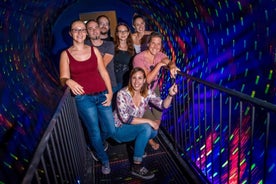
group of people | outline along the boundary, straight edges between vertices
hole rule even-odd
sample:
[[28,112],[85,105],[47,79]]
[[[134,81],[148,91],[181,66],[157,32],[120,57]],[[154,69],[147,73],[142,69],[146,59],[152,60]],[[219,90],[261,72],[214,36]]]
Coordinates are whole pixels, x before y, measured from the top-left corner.
[[145,167],[142,161],[148,142],[154,150],[159,149],[159,144],[153,139],[157,135],[161,120],[162,109],[169,107],[173,97],[177,92],[177,85],[174,84],[169,88],[168,95],[165,99],[161,99],[158,84],[158,75],[160,70],[164,65],[170,68],[171,77],[175,78],[178,69],[175,65],[162,51],[162,37],[160,33],[145,30],[145,19],[139,15],[134,15],[132,24],[136,32],[132,33],[129,27],[126,23],[118,23],[115,30],[115,38],[110,37],[110,22],[108,16],[102,15],[95,20],[89,20],[85,23],[80,20],[75,20],[71,22],[69,33],[73,42],[71,46],[63,51],[60,56],[60,81],[63,86],[69,87],[74,97],[79,115],[87,131],[89,140],[95,154],[102,165],[102,174],[108,174],[111,172],[109,160],[104,144],[106,139],[111,138],[119,143],[126,142],[134,142],[133,153],[133,161],[131,169],[131,173],[136,176],[146,179],[154,178],[154,174]]

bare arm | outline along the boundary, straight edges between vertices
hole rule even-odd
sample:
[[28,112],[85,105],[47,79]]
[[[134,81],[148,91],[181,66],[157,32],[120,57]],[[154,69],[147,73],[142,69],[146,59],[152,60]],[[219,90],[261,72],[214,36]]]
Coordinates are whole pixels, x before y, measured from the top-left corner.
[[172,101],[173,96],[177,93],[178,89],[177,85],[175,83],[170,87],[168,95],[164,100],[163,103],[163,107],[166,108],[168,108],[170,105]]
[[62,86],[65,86],[66,85],[66,81],[69,79],[70,79],[69,61],[66,51],[64,51],[61,53],[60,60],[60,64],[59,62],[60,66],[59,68],[60,70],[60,81]]
[[114,56],[115,55],[112,55],[107,53],[105,54],[104,54],[103,58],[103,62],[105,67],[110,63]]
[[146,68],[144,62],[146,62],[144,58],[145,58],[144,56],[144,52],[140,53],[134,57],[133,64],[134,67],[140,67],[144,69],[142,70],[144,70],[146,74],[147,82],[149,84],[153,81],[158,74],[160,69],[162,66],[166,66],[166,63],[165,62],[161,62],[157,64],[156,65],[153,69],[154,70],[150,70]]
[[161,61],[161,62],[156,65],[153,70],[150,71],[145,68],[142,68],[145,70],[147,79],[147,83],[150,84],[155,78],[158,74],[161,68],[162,67],[167,65],[165,63]]
[[157,130],[159,127],[159,123],[156,122],[158,121],[154,121],[146,118],[140,118],[134,117],[131,123],[132,124],[139,124],[148,123],[153,129]]
[[67,54],[66,51],[64,51],[61,53],[60,60],[60,81],[62,86],[63,86],[67,85],[71,90],[73,94],[78,95],[80,95],[84,93],[83,87],[81,86],[76,82],[70,78],[70,72],[69,63],[69,59]]

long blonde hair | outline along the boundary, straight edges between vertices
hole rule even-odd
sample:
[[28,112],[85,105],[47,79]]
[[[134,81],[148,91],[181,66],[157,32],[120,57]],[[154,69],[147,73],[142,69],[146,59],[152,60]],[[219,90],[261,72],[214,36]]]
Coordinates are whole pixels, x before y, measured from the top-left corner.
[[[135,73],[140,72],[144,73],[143,74],[143,76],[146,80],[146,74],[144,70],[140,67],[136,67],[132,69],[130,73],[130,79],[128,85],[128,90],[129,90],[132,97],[134,96],[134,90],[132,84],[132,77]],[[147,82],[145,82],[142,87],[140,92],[143,97],[146,97],[148,94],[148,86]]]

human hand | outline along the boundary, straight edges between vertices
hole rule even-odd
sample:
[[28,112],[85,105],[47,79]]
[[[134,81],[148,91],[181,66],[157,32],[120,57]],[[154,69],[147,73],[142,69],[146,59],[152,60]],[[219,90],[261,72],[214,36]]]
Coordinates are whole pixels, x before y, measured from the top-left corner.
[[155,130],[158,130],[160,125],[161,124],[157,121],[149,120],[151,122],[149,123],[151,127]]
[[174,96],[178,91],[178,87],[176,83],[175,83],[170,87],[169,92],[170,97],[171,96]]
[[83,87],[73,80],[71,79],[70,79],[66,81],[67,86],[69,87],[74,95],[80,95],[84,94],[84,92]]
[[171,78],[176,78],[177,72],[181,70],[177,67],[175,66],[170,66],[169,70],[170,68],[170,74]]
[[105,106],[110,106],[111,105],[112,97],[113,95],[109,93],[107,93],[106,95],[105,93],[106,99],[106,100],[102,102],[102,105]]

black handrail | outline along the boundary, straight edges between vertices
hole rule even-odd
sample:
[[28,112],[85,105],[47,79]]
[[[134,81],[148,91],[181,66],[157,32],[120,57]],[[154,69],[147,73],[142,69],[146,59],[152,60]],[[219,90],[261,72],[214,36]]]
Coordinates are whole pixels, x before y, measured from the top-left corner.
[[248,95],[235,90],[224,87],[217,84],[206,81],[199,78],[194,77],[186,73],[180,72],[178,70],[178,75],[181,75],[187,77],[187,78],[214,89],[218,90],[227,94],[230,96],[235,96],[245,101],[247,101],[255,105],[261,106],[274,112],[276,112],[276,104],[273,104],[264,100],[258,98],[254,98]]
[[268,167],[274,167],[270,164],[276,162],[270,155],[276,146],[272,140],[274,136],[273,132],[276,132],[275,125],[271,126],[274,122],[270,121],[276,117],[276,105],[268,102],[228,88],[200,79],[179,71],[178,75],[183,77],[177,77],[177,82],[179,89],[171,108],[163,113],[162,125],[164,129],[174,142],[174,147],[186,162],[193,166],[212,183],[237,183],[262,181],[264,183],[272,181],[275,173],[268,171]]
[[69,88],[67,88],[58,106],[56,111],[37,148],[25,176],[22,181],[22,184],[37,183],[46,183],[50,184],[57,183],[87,183],[92,182],[86,174],[88,171],[88,167],[93,167],[93,162],[88,163],[89,158],[89,154],[86,148],[87,148],[81,123],[79,119],[74,100],[70,93]]

